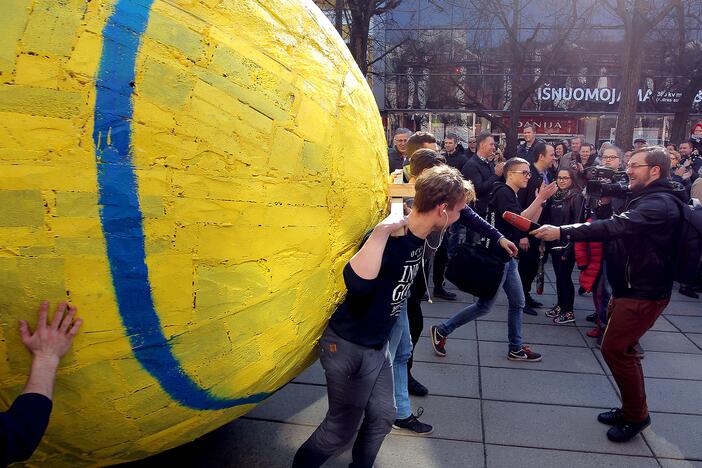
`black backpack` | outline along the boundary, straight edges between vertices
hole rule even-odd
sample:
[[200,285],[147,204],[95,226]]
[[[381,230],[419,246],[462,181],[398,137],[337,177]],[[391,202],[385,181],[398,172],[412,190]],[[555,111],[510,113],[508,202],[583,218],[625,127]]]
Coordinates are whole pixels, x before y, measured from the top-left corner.
[[680,208],[682,221],[678,233],[676,240],[677,248],[674,257],[673,280],[683,283],[693,283],[702,273],[702,204],[698,201],[693,200],[690,204],[686,204],[676,197],[672,197]]

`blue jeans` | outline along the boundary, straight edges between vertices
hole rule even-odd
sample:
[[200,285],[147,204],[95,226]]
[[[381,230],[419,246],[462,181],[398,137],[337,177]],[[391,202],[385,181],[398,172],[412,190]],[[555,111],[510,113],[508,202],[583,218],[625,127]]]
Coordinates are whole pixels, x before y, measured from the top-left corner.
[[[501,285],[507,295],[508,303],[508,331],[509,351],[520,350],[523,344],[521,334],[523,310],[525,306],[525,298],[518,270],[518,262],[512,258],[505,266],[503,277],[501,281]],[[438,330],[442,336],[447,336],[457,328],[465,324],[489,313],[496,299],[497,294],[489,299],[480,299],[475,303],[461,310],[454,316],[438,326]]]
[[400,314],[397,319],[390,334],[389,341],[389,351],[393,369],[395,403],[397,408],[397,419],[403,419],[411,416],[411,408],[408,390],[408,380],[407,363],[412,353],[412,345],[407,310],[407,300],[402,305]]

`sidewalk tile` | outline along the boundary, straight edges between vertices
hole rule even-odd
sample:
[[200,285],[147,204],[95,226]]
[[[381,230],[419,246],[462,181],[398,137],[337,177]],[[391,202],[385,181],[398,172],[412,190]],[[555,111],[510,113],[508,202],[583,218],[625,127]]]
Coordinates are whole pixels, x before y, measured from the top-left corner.
[[[697,347],[694,343],[683,334],[679,332],[668,332],[649,330],[640,341],[643,348],[647,351],[652,351],[678,353],[702,354],[702,350]],[[586,337],[586,342],[590,348],[597,348],[596,340],[592,338]],[[593,327],[579,327],[580,332],[583,336]]]
[[598,423],[596,419],[597,411],[592,409],[544,405],[484,401],[483,409],[486,443],[513,445],[540,448],[574,450],[588,452],[596,448],[599,453],[609,453],[650,456],[651,453],[640,436],[626,444],[615,444],[606,439],[607,426]]
[[[453,317],[459,310],[472,304],[467,303],[452,301],[437,301],[432,304],[425,302],[422,303],[422,311],[425,318],[425,323],[431,321],[441,321],[445,319]],[[433,320],[430,318],[438,319],[440,320]]]
[[675,460],[673,459],[659,459],[662,468],[702,468],[702,461]]
[[686,333],[685,335],[696,344],[698,348],[702,349],[702,334]]
[[[374,465],[377,468],[398,468],[402,467],[411,468],[417,467],[426,468],[484,468],[483,444],[479,443],[417,437],[395,435],[391,433],[385,440]],[[345,464],[339,464],[338,467],[347,467],[350,461],[350,457],[348,457]]]
[[543,358],[541,362],[528,363],[511,361],[507,359],[508,346],[506,342],[500,343],[480,341],[479,346],[480,362],[481,366],[541,370],[549,370],[598,374],[603,374],[603,370],[595,357],[589,349],[583,348],[543,345],[533,346],[533,351],[542,354]]
[[665,379],[648,379],[645,382],[648,407],[650,411],[693,414],[702,416],[702,381],[697,381]]
[[313,385],[290,383],[246,415],[253,419],[261,419],[299,424],[312,426],[316,426],[323,420],[328,408],[326,387]]
[[487,444],[486,448],[487,456],[487,468],[517,467],[522,468],[561,468],[565,467],[572,468],[611,467],[622,468],[655,468],[659,466],[654,458],[650,458],[593,453],[539,449],[519,447],[498,446]]
[[[480,404],[479,399],[473,399],[437,396],[431,394],[426,397],[411,397],[412,405],[412,411],[416,414],[418,406],[425,410],[420,420],[433,426],[435,431],[427,437],[477,442],[482,442],[482,430]],[[403,432],[393,430],[393,434],[417,437]]]
[[[476,322],[470,322],[456,329],[451,335],[451,339],[463,339],[476,340]],[[439,325],[443,319],[437,318],[424,317],[424,325],[422,333],[422,337],[430,337],[430,327],[433,325]]]
[[[573,346],[585,347],[586,344],[582,337],[574,327],[552,327],[535,324],[524,323],[522,327],[522,335],[524,339],[529,341],[529,343],[538,344]],[[496,322],[478,321],[478,336],[481,341],[505,341],[507,338],[507,326],[505,322]]]
[[499,369],[482,367],[481,373],[482,398],[499,400],[538,403],[547,403],[561,405],[586,406],[608,408],[616,407],[620,404],[616,393],[606,376],[602,375],[547,372],[525,369]]
[[431,345],[430,339],[425,338],[418,341],[414,354],[414,362],[421,362],[436,363],[443,364],[478,365],[477,344],[476,340],[447,339],[446,346],[447,353],[445,357],[440,357],[436,355]]
[[412,371],[413,376],[427,387],[432,395],[452,396],[474,398],[479,398],[479,390],[478,367],[474,366],[428,363],[422,363],[418,362],[413,366]]
[[[680,316],[670,315],[666,317],[669,321],[681,331],[685,333],[702,333],[702,316]],[[700,305],[700,310],[702,310],[702,302]]]
[[318,359],[313,364],[294,379],[294,382],[299,383],[313,384],[322,385],[326,385],[326,380],[323,367],[322,366]]
[[[695,380],[702,380],[702,359],[699,355],[691,354],[670,353],[656,352],[646,352],[645,357],[642,362],[645,377],[652,377],[668,379]],[[594,349],[593,351],[604,367],[607,375],[612,375],[604,360],[599,349]]]
[[685,458],[702,459],[702,416],[677,415],[671,414],[651,413],[652,423],[650,428],[643,433],[656,456],[684,459]]

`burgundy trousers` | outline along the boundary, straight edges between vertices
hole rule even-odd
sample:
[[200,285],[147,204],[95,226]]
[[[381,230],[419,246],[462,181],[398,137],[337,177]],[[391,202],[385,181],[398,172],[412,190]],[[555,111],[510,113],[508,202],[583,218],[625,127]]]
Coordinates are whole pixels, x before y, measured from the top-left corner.
[[629,422],[641,422],[648,416],[648,412],[644,382],[644,378],[640,360],[632,351],[633,346],[637,344],[639,340],[652,326],[668,304],[669,299],[657,300],[649,300],[611,297],[608,307],[608,324],[602,341],[601,352],[618,386],[622,400],[622,406],[624,419]]

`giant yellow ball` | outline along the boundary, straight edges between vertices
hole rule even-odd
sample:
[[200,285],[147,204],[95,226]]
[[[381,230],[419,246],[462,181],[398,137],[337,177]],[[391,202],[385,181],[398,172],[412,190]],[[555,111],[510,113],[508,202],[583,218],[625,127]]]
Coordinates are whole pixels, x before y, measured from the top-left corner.
[[0,21],[0,406],[5,410],[23,386],[31,358],[18,337],[17,320],[34,318],[40,299],[69,300],[78,306],[85,325],[59,369],[50,428],[33,460],[51,466],[114,463],[136,459],[187,442],[247,412],[309,364],[316,341],[344,290],[340,272],[363,233],[383,212],[387,163],[382,127],[371,92],[345,46],[321,12],[310,1],[196,0],[5,0]]

